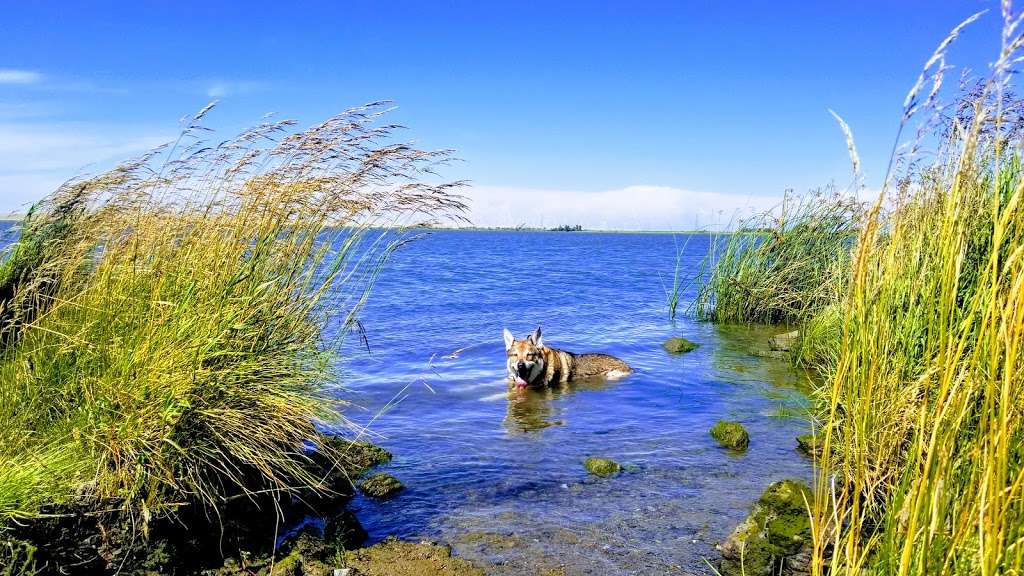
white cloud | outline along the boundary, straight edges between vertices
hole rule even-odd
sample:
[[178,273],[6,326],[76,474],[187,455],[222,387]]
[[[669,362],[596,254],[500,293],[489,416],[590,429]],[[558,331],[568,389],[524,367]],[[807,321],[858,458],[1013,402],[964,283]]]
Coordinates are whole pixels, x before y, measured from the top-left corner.
[[222,98],[233,95],[247,94],[259,91],[265,89],[266,85],[260,82],[214,80],[206,88],[205,92],[207,97],[214,98]]
[[0,84],[21,85],[35,84],[43,80],[43,75],[37,72],[27,70],[11,69],[0,69]]
[[590,229],[643,230],[725,229],[737,219],[771,209],[779,204],[781,197],[723,194],[660,186],[636,185],[624,188],[600,191],[583,191],[476,186],[464,191],[470,209],[468,216],[473,225],[487,227],[549,227],[578,224]]
[[86,172],[93,173],[112,167],[116,162],[127,159],[168,141],[171,134],[158,134],[152,129],[121,126],[69,123],[0,123],[0,214],[24,209],[26,205],[39,199],[51,192],[64,181]]

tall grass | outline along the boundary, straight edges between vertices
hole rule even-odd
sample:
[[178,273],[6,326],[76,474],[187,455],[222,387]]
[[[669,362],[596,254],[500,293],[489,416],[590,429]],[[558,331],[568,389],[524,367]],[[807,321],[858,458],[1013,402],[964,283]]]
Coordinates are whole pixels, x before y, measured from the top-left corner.
[[433,183],[432,169],[450,159],[448,151],[423,151],[395,139],[396,126],[382,122],[382,104],[350,110],[306,130],[296,131],[291,121],[267,122],[220,143],[208,143],[201,123],[209,107],[190,120],[179,141],[94,178],[67,183],[39,206],[0,276],[12,288],[3,301],[17,335],[0,350],[0,525],[72,499],[123,508],[142,520],[175,512],[182,505],[214,506],[232,496],[266,490],[327,489],[305,459],[318,423],[342,421],[339,400],[330,393],[335,344],[327,335],[344,333],[352,324],[380,263],[403,239],[402,234],[372,231],[374,226],[407,224],[455,215],[464,207],[452,191],[459,183]]
[[[822,456],[818,463],[814,509],[814,574],[1024,574],[1024,205],[1024,180],[1021,173],[1020,103],[1006,98],[1024,40],[1020,33],[1021,20],[1005,1],[1003,44],[991,78],[959,99],[932,161],[924,167],[908,161],[905,173],[890,178],[858,238],[839,315],[841,329],[830,383],[822,392]],[[937,98],[945,67],[945,52],[961,25],[939,46],[907,100],[904,123],[918,111],[943,112]]]
[[[800,324],[807,321],[824,307],[837,301],[845,287],[845,278],[852,242],[856,235],[864,209],[854,196],[827,189],[804,196],[788,195],[777,209],[741,221],[732,233],[717,237],[710,250],[707,277],[701,279],[692,309],[699,319],[730,323]],[[724,245],[719,245],[719,238],[724,238]]]

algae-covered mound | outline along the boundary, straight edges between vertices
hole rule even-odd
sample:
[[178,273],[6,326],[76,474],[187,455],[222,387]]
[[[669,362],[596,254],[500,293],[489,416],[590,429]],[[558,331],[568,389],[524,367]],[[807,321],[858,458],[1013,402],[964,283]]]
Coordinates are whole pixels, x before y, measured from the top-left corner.
[[822,448],[813,434],[804,434],[796,437],[798,451],[808,456],[817,457],[821,455]]
[[378,473],[362,481],[359,485],[359,489],[368,496],[381,499],[388,498],[400,491],[404,489],[404,485],[396,478],[386,473]]
[[352,441],[336,436],[322,435],[319,440],[322,446],[338,459],[348,474],[353,477],[357,476],[367,469],[377,465],[389,462],[392,458],[392,454],[386,450],[369,442],[361,441]]
[[723,421],[718,422],[710,431],[710,435],[717,440],[724,446],[733,450],[745,450],[749,444],[749,434],[739,422]]
[[663,344],[663,348],[670,353],[675,354],[680,354],[689,352],[695,350],[699,345],[681,337],[673,337],[666,340]]
[[807,506],[812,500],[811,490],[799,481],[784,480],[770,485],[755,504],[750,514],[719,547],[722,557],[720,572],[725,576],[744,574],[754,576],[803,573],[806,569],[807,552],[811,542],[810,520]]
[[483,576],[485,572],[468,561],[452,557],[449,549],[435,544],[402,542],[394,539],[389,539],[370,547],[346,553],[344,560],[345,567],[352,568],[354,573],[360,576]]
[[584,465],[589,473],[602,477],[608,477],[616,474],[620,472],[622,468],[618,463],[608,458],[594,457],[590,457],[585,460]]

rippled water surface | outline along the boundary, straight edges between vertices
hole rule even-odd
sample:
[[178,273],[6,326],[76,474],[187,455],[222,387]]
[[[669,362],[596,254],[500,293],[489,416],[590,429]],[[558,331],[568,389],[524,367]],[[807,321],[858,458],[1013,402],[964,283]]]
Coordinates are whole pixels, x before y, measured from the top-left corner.
[[[693,275],[708,247],[708,237],[636,234],[450,231],[435,233],[398,251],[380,277],[362,317],[370,349],[350,337],[341,376],[355,405],[347,415],[360,425],[368,425],[374,440],[396,454],[385,470],[400,478],[408,489],[387,503],[358,498],[355,509],[374,541],[392,535],[449,542],[458,555],[492,564],[500,574],[534,574],[561,567],[566,574],[710,574],[704,559],[716,560],[715,546],[739,522],[768,483],[781,478],[810,478],[810,463],[794,450],[794,437],[806,431],[796,374],[783,362],[753,356],[773,331],[748,327],[725,328],[680,318],[674,326],[667,316],[666,289],[672,283],[677,250],[683,250],[682,275]],[[547,345],[575,352],[605,352],[624,358],[637,372],[618,382],[591,382],[552,392],[507,393],[502,327],[522,336],[542,324]],[[740,456],[721,449],[708,435],[708,429],[721,418],[739,420],[751,431],[751,448]],[[606,480],[587,475],[581,462],[588,456],[607,456],[627,466],[627,472]],[[698,342],[702,347],[684,356],[667,355],[660,343],[676,334]]]

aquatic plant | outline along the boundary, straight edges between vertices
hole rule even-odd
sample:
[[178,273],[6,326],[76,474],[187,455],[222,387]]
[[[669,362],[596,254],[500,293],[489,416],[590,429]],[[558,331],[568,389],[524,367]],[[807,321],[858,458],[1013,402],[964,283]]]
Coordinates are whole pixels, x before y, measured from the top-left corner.
[[333,368],[336,345],[353,325],[379,267],[391,252],[411,238],[394,227],[457,215],[464,207],[453,191],[461,183],[437,182],[433,170],[450,159],[450,152],[421,150],[396,139],[397,126],[381,122],[386,106],[378,103],[350,110],[302,131],[290,121],[268,121],[220,143],[206,141],[202,122],[211,106],[190,119],[177,141],[96,177],[69,182],[36,207],[22,237],[0,271],[1,287],[11,286],[3,310],[18,310],[17,336],[0,353],[0,525],[72,500],[121,509],[138,519],[143,531],[150,518],[172,514],[182,506],[214,507],[228,499],[261,492],[324,491],[328,486],[308,463],[310,449],[319,449],[320,457],[345,458],[330,445],[317,446],[317,423],[344,426]]
[[[912,155],[927,138],[914,141],[903,157],[894,155],[892,165],[902,170],[888,175],[880,197],[864,223],[853,254],[848,286],[838,313],[839,336],[829,383],[821,392],[821,426],[816,438],[820,451],[813,509],[814,574],[1018,574],[1024,571],[1024,297],[1024,183],[1021,173],[1020,101],[1006,98],[1024,45],[1020,19],[1004,1],[1002,46],[991,77],[947,107],[939,104],[947,48],[978,14],[956,27],[939,46],[906,99],[901,128],[917,113],[928,114],[924,133],[932,133],[933,119],[945,120],[932,161],[921,167]],[[944,115],[948,109],[969,114]]]
[[799,324],[807,321],[824,307],[837,301],[844,289],[851,247],[861,224],[864,208],[854,195],[834,190],[819,190],[804,196],[787,194],[781,205],[774,210],[742,220],[731,234],[714,236],[698,285],[698,292],[691,308],[697,318],[729,323]]

